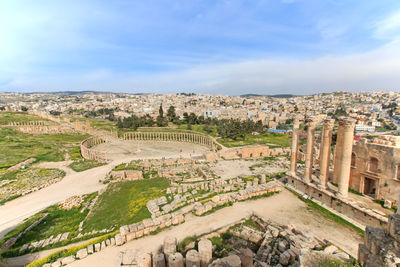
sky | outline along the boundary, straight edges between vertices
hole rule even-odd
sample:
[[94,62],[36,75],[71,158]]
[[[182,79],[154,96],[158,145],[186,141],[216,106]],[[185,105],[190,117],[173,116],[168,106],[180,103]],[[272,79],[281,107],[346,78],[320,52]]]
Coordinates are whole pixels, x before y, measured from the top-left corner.
[[91,90],[136,93],[171,93],[186,92],[237,95],[250,93],[261,94],[309,94],[344,90],[353,92],[366,91],[400,91],[400,0],[394,0],[182,0],[95,0],[34,0],[0,0],[0,91],[12,91],[27,92],[40,91]]

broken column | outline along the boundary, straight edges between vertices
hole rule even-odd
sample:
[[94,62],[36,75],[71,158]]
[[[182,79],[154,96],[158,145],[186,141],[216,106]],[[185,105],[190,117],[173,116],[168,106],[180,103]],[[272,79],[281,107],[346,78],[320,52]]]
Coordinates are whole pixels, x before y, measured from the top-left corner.
[[339,144],[341,148],[340,158],[337,159],[336,163],[339,164],[338,171],[338,190],[339,196],[343,197],[347,197],[348,195],[349,180],[350,176],[351,160],[352,150],[354,135],[355,120],[347,118],[341,118],[339,121],[339,132],[341,129],[342,135],[337,139],[337,144]]
[[306,182],[310,182],[311,180],[313,161],[313,156],[314,134],[316,122],[315,118],[312,117],[308,119],[307,126],[307,136],[306,151],[305,164],[304,181]]
[[168,266],[171,267],[182,267],[184,266],[184,262],[182,254],[178,252],[169,255],[168,260]]
[[196,250],[192,249],[193,250],[189,250],[186,255],[186,267],[200,267],[200,255]]
[[164,239],[163,251],[165,255],[166,259],[168,259],[170,255],[176,252],[176,247],[177,241],[175,237],[169,236]]
[[298,135],[299,123],[299,119],[297,118],[295,118],[293,124],[292,137],[291,156],[291,160],[290,171],[292,175],[295,175],[296,173],[297,161],[298,141]]
[[324,121],[323,125],[323,129],[321,137],[320,158],[319,162],[320,168],[320,185],[322,188],[326,188],[327,183],[329,175],[330,153],[333,126],[334,124],[334,120],[330,119],[328,119]]
[[151,258],[150,254],[146,253],[140,253],[136,258],[137,267],[151,267]]
[[153,267],[164,267],[166,266],[164,254],[159,252],[155,252],[157,253],[153,253]]
[[205,267],[208,266],[212,258],[212,244],[210,240],[203,238],[205,239],[201,239],[198,243],[198,248],[200,256],[201,267]]

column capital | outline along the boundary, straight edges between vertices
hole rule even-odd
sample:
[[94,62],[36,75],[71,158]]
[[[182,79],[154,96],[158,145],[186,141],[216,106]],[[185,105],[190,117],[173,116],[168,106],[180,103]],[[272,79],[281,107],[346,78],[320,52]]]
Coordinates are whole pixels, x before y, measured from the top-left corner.
[[341,117],[338,122],[340,127],[341,126],[345,128],[344,129],[352,129],[355,127],[355,123],[356,121],[355,120],[351,118]]
[[315,127],[316,123],[317,123],[317,119],[314,117],[308,117],[306,120],[306,125],[309,127]]
[[329,129],[333,129],[334,124],[335,120],[333,119],[325,119],[323,123],[323,127]]

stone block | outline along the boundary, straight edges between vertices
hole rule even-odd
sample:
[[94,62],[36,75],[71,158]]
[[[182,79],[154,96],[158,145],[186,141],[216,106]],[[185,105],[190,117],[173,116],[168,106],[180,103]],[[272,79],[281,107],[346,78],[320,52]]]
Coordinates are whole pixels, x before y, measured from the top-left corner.
[[147,253],[140,253],[136,258],[136,266],[139,267],[151,267],[151,255]]
[[136,238],[139,238],[143,236],[144,235],[144,231],[142,228],[140,231],[139,229],[136,233]]
[[56,261],[51,264],[51,267],[59,267],[63,264],[61,264],[61,259],[60,259]]
[[153,265],[151,266],[156,267],[166,267],[165,257],[163,253],[156,252],[158,253],[153,253]]
[[101,244],[101,250],[104,250],[106,248],[106,244],[105,241],[102,241]]
[[75,261],[75,256],[71,255],[71,256],[66,257],[61,260],[61,264],[64,265],[70,264],[71,263]]
[[389,217],[389,221],[388,228],[390,236],[394,238],[396,241],[400,242],[400,214],[391,214]]
[[94,246],[95,250],[95,252],[99,252],[101,249],[101,244],[100,243],[96,243]]
[[284,253],[280,254],[279,261],[279,263],[285,266],[289,264],[291,257],[290,253],[286,251]]
[[121,236],[125,236],[128,232],[129,234],[129,226],[127,225],[122,226],[120,228],[120,232]]
[[87,250],[88,254],[93,254],[94,252],[94,246],[95,245],[91,244],[87,246]]
[[176,238],[171,236],[167,236],[164,240],[163,247],[163,252],[168,260],[169,255],[170,255],[176,252],[176,246],[177,242]]
[[77,260],[78,259],[82,259],[87,257],[88,256],[88,252],[86,248],[82,248],[84,249],[79,250],[76,255]]
[[111,245],[111,240],[109,239],[108,238],[105,242],[107,247]]
[[198,243],[198,250],[200,255],[201,267],[205,267],[209,265],[211,261],[212,257],[212,244],[210,240],[203,238]]
[[200,267],[200,255],[196,250],[192,249],[186,253],[186,267]]
[[119,246],[125,243],[125,238],[120,235],[122,234],[117,234],[115,237],[116,245]]
[[110,240],[110,245],[113,246],[117,243],[116,242],[114,237],[113,236]]
[[181,253],[176,252],[168,256],[168,267],[184,267],[184,262],[183,257]]
[[253,252],[248,248],[244,248],[246,249],[240,249],[239,254],[238,256],[240,257],[241,265],[241,267],[253,267]]

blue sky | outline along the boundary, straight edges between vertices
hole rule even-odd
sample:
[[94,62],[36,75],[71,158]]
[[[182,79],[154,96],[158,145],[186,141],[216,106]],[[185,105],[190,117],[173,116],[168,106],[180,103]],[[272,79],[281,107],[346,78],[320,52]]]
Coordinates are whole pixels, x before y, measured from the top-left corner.
[[11,91],[104,90],[122,92],[151,92],[158,93],[189,92],[238,95],[245,93],[273,94],[280,93],[304,94],[339,90],[358,91],[389,90],[400,91],[400,0],[341,0],[283,0],[221,1],[217,0],[121,1],[77,1],[73,0],[43,1],[1,0],[0,5],[0,91]]

